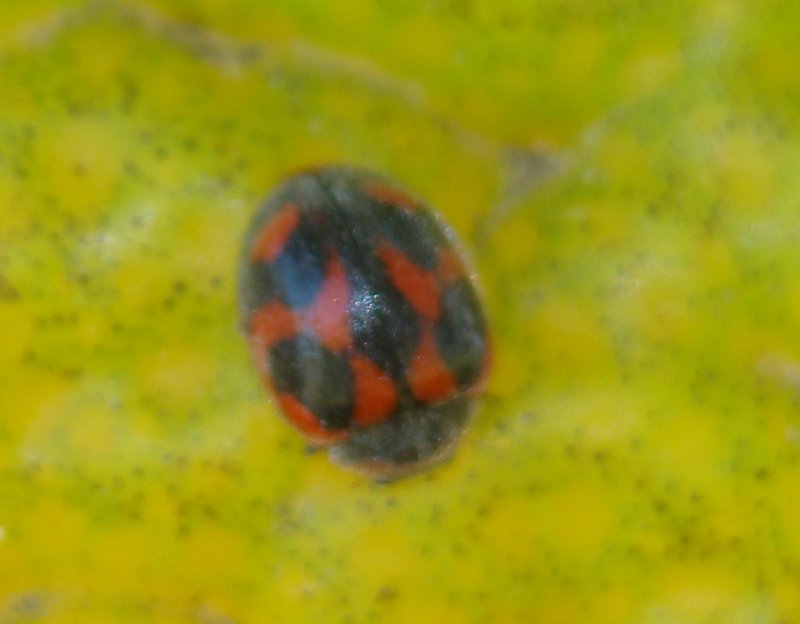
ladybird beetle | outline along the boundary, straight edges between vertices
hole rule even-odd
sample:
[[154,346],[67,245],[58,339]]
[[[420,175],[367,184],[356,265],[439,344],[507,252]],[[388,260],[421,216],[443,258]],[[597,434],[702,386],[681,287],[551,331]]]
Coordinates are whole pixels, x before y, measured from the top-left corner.
[[488,371],[489,349],[485,317],[476,290],[451,229],[423,203],[378,173],[334,165],[302,172],[287,180],[257,210],[245,237],[240,273],[240,320],[257,368],[285,417],[315,446],[329,447],[332,460],[382,480],[394,478],[448,457],[467,420]]

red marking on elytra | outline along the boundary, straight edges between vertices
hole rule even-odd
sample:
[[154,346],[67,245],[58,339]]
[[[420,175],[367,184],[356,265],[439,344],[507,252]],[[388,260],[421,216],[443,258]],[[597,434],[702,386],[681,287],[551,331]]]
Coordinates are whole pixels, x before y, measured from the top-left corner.
[[442,283],[447,284],[464,277],[464,269],[462,261],[453,248],[449,247],[444,247],[439,250],[436,272]]
[[324,346],[334,351],[342,350],[351,344],[351,336],[349,320],[350,287],[347,281],[345,270],[339,258],[335,256],[327,263],[325,279],[321,289],[311,307],[299,314],[302,327],[314,333],[320,340]]
[[256,310],[251,316],[249,330],[251,341],[255,344],[268,348],[282,340],[294,337],[299,329],[296,316],[290,309],[280,302],[271,302]]
[[415,397],[424,402],[431,403],[442,400],[452,395],[456,388],[456,379],[439,354],[433,334],[432,326],[426,325],[423,330],[419,345],[410,362],[408,378],[410,388]]
[[277,399],[278,403],[285,416],[302,432],[309,438],[316,442],[329,444],[343,439],[348,436],[348,430],[330,431],[325,429],[313,413],[290,393],[277,393]]
[[433,320],[437,319],[440,313],[440,290],[435,275],[412,262],[405,254],[386,244],[381,244],[378,250],[378,254],[386,267],[391,281],[395,286],[411,304],[415,311],[425,318]]
[[366,357],[355,353],[350,359],[350,364],[354,376],[355,402],[354,419],[357,424],[363,426],[371,425],[382,421],[393,411],[397,403],[397,389],[392,379],[383,371]]
[[279,255],[289,237],[298,225],[300,218],[300,211],[297,205],[287,202],[276,216],[261,229],[251,248],[250,257],[251,262],[272,261]]
[[375,181],[368,181],[363,184],[364,191],[373,198],[381,202],[402,208],[408,211],[415,211],[419,209],[419,202],[404,192],[391,186]]

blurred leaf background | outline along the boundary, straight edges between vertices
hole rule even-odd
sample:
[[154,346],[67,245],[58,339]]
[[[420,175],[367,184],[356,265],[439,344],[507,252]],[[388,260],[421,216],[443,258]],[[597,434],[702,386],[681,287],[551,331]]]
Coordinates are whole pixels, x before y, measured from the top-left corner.
[[[601,0],[413,0],[151,0],[133,1],[5,0],[0,7],[0,407],[0,622],[125,622],[216,624],[263,622],[621,623],[800,622],[800,281],[800,136],[800,10],[789,0]],[[238,245],[251,212],[277,181],[298,167],[341,161],[385,170],[437,206],[462,236],[480,276],[494,332],[496,367],[482,408],[451,464],[390,485],[375,485],[305,453],[301,439],[278,418],[255,377],[236,327],[235,286]]]

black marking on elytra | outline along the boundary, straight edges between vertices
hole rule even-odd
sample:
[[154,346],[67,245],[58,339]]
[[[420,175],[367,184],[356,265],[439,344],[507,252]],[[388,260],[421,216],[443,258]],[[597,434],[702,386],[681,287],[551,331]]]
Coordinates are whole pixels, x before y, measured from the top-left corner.
[[485,322],[477,295],[471,284],[465,280],[459,280],[444,287],[441,294],[441,312],[440,317],[434,327],[434,337],[441,356],[456,378],[460,388],[468,388],[479,378],[484,364],[487,345]]
[[304,333],[296,337],[281,341],[271,348],[268,355],[268,363],[272,381],[278,391],[290,393],[314,414],[327,430],[346,429],[350,424],[354,407],[354,394],[352,374],[347,358],[341,354],[336,354],[327,349],[315,338]]
[[277,292],[283,301],[293,310],[303,309],[313,303],[323,284],[328,256],[327,229],[323,219],[317,213],[303,215],[297,227],[293,230],[277,257],[270,263]]
[[261,262],[253,264],[248,263],[243,266],[239,289],[239,298],[241,303],[242,323],[246,326],[252,314],[264,305],[274,300],[277,292],[272,268],[266,263]]
[[360,271],[351,271],[352,288],[350,326],[353,338],[354,347],[389,374],[395,382],[403,382],[407,369],[420,335],[419,318],[406,299],[395,289],[382,269],[372,271],[368,277]]

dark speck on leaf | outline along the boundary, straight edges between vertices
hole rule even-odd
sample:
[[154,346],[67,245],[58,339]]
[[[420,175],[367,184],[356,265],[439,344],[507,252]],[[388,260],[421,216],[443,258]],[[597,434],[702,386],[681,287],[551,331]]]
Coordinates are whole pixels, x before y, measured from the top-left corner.
[[398,595],[396,588],[389,586],[385,586],[380,589],[378,593],[377,598],[380,602],[390,602],[396,599]]

